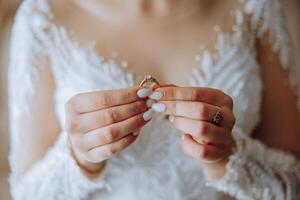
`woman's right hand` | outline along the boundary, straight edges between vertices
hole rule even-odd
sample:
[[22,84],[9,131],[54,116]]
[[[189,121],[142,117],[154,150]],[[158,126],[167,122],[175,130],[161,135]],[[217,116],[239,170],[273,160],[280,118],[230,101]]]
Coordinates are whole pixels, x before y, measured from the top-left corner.
[[66,126],[69,136],[72,153],[80,167],[90,174],[95,174],[101,171],[104,165],[104,161],[108,159],[124,149],[134,142],[140,129],[151,119],[152,110],[148,110],[148,106],[146,104],[147,97],[151,94],[151,90],[147,88],[132,87],[123,89],[109,90],[78,94],[71,98],[66,104]]

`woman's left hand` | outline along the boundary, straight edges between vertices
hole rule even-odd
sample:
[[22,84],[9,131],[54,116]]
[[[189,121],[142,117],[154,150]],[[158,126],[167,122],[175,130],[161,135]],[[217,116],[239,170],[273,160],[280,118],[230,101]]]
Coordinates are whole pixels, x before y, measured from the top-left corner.
[[[226,165],[228,161],[228,157],[232,154],[235,147],[234,140],[231,133],[235,122],[235,118],[232,110],[233,108],[233,102],[232,98],[221,91],[216,89],[199,87],[179,87],[171,85],[173,86],[163,86],[156,89],[149,97],[154,101],[152,104],[152,109],[170,116],[170,121],[173,123],[174,127],[184,132],[182,144],[183,151],[187,154],[198,160],[201,164],[205,171],[212,179],[217,180],[221,178],[226,172]],[[213,119],[219,110],[221,118],[220,123],[214,123]]]

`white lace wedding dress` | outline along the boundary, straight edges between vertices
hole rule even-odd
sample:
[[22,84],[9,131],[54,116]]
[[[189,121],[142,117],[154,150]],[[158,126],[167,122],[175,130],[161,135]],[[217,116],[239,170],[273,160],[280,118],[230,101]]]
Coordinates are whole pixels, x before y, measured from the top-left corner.
[[[243,2],[243,8],[234,12],[236,19],[233,35],[220,32],[217,43],[218,52],[214,54],[206,51],[199,57],[199,68],[195,68],[189,75],[190,85],[215,87],[221,89],[232,96],[234,100],[234,111],[237,121],[233,133],[238,148],[228,163],[226,175],[219,182],[214,182],[205,177],[197,162],[183,154],[180,148],[180,136],[170,123],[158,114],[142,130],[138,140],[130,147],[109,161],[102,175],[92,181],[83,175],[71,156],[67,143],[67,135],[64,124],[64,104],[71,97],[80,92],[127,87],[138,83],[140,78],[112,59],[106,60],[96,53],[92,45],[83,47],[69,37],[68,30],[54,23],[51,8],[47,0],[24,0],[16,17],[12,35],[11,56],[9,71],[9,99],[11,135],[11,147],[10,158],[11,168],[14,169],[16,164],[16,150],[22,146],[22,131],[16,122],[23,117],[30,117],[31,100],[34,98],[36,85],[39,81],[39,73],[48,66],[56,80],[55,102],[56,114],[60,122],[62,131],[54,146],[48,150],[45,156],[23,175],[12,173],[10,177],[11,192],[14,199],[86,199],[125,200],[181,200],[216,199],[221,198],[219,191],[227,193],[238,199],[260,199],[293,200],[300,199],[300,162],[292,154],[276,149],[272,149],[249,137],[259,122],[263,87],[260,72],[260,67],[256,60],[256,51],[254,47],[254,41],[268,31],[271,33],[270,41],[273,45],[275,51],[279,52],[282,66],[290,71],[291,86],[299,98],[300,94],[299,69],[293,59],[289,38],[281,12],[281,0],[247,0]],[[245,16],[250,16],[251,25],[246,29]],[[203,67],[205,76],[200,72]]]

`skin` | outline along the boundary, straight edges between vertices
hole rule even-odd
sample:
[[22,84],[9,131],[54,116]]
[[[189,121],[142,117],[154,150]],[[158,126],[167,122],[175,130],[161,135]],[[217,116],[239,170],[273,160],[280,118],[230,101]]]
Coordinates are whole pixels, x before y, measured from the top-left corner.
[[124,89],[85,93],[77,95],[70,99],[66,105],[66,114],[67,112],[66,122],[67,130],[69,134],[74,155],[79,165],[83,168],[90,174],[94,174],[103,168],[104,161],[108,159],[127,147],[135,141],[136,137],[132,133],[137,131],[147,123],[143,118],[143,113],[148,110],[145,99],[139,98],[137,94],[138,87]]
[[[164,1],[163,5],[154,0],[147,4],[143,1],[132,0],[130,4],[123,5],[120,0],[110,1],[90,1],[90,7],[107,10],[107,15],[102,16],[96,15],[90,8],[82,7],[79,0],[69,1],[65,4],[54,1],[53,5],[57,23],[79,32],[86,31],[80,36],[74,36],[75,39],[84,43],[90,38],[95,38],[98,42],[97,51],[105,57],[110,57],[110,53],[116,49],[119,53],[117,60],[125,59],[129,61],[131,70],[143,76],[146,71],[165,83],[173,83],[181,86],[169,85],[158,88],[164,93],[163,98],[157,101],[166,104],[167,109],[163,114],[175,114],[174,126],[185,133],[182,143],[183,151],[198,161],[207,173],[216,180],[221,178],[226,172],[225,167],[235,145],[230,134],[235,121],[232,111],[232,99],[226,94],[221,91],[207,88],[193,88],[184,86],[185,82],[179,78],[181,74],[191,70],[188,66],[195,66],[194,55],[200,51],[194,43],[203,44],[212,51],[217,36],[210,31],[215,24],[224,24],[224,31],[230,32],[233,20],[226,18],[231,7],[236,7],[236,1],[228,1],[221,5],[214,1]],[[137,139],[131,133],[141,128],[148,122],[142,121],[141,114],[147,109],[140,99],[136,96],[137,88],[78,94],[66,104],[67,125],[74,157],[88,176],[98,175],[103,168],[105,161],[127,147]],[[268,45],[262,41],[257,41],[258,61],[261,65],[262,75],[265,86],[263,93],[262,118],[261,123],[254,133],[254,137],[271,147],[278,147],[291,152],[300,158],[300,148],[296,141],[300,141],[300,119],[296,107],[296,98],[286,83],[288,75],[282,68],[276,54],[272,53]],[[19,122],[20,126],[27,127],[22,134],[27,136],[22,151],[18,153],[19,160],[15,171],[23,174],[37,161],[41,159],[48,149],[54,144],[59,132],[59,126],[55,117],[52,97],[55,86],[51,72],[44,72],[42,80],[39,84],[37,94],[32,105],[33,112],[31,118]],[[216,106],[220,106],[225,120],[220,128],[207,122],[216,110]],[[122,20],[109,21],[107,16],[111,14],[113,9],[124,12],[117,12]],[[186,17],[182,18],[183,8],[199,8]],[[54,130],[46,134],[44,125],[50,126],[46,130]],[[119,95],[124,95],[123,101],[119,103]],[[76,20],[72,20],[75,16],[81,16]],[[51,106],[44,106],[45,101]],[[97,118],[101,119],[95,124]],[[98,138],[94,144],[94,138]],[[223,160],[214,162],[220,158]],[[121,34],[122,40],[118,39]]]
[[[186,133],[182,138],[182,148],[185,153],[195,159],[198,160],[202,167],[210,176],[212,178],[217,180],[223,176],[225,172],[225,166],[228,160],[228,156],[232,154],[235,147],[235,144],[231,134],[232,129],[235,123],[235,118],[232,111],[233,107],[233,101],[231,97],[219,90],[201,87],[186,87],[168,86],[156,89],[155,92],[160,92],[163,96],[156,103],[165,105],[166,109],[162,113],[173,116],[175,117],[172,121],[174,127]],[[210,122],[211,120],[219,108],[224,119],[220,125],[216,125]]]

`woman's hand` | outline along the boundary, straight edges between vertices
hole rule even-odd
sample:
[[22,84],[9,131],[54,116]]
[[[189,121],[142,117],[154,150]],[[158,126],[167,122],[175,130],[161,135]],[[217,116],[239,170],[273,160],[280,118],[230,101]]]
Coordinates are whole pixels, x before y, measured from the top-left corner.
[[89,174],[95,174],[101,171],[104,165],[104,161],[108,159],[124,149],[134,142],[140,129],[151,119],[151,113],[148,109],[145,98],[149,96],[152,90],[144,88],[133,87],[123,89],[100,91],[98,92],[84,93],[76,95],[67,102],[66,107],[66,127],[68,132],[73,154],[78,164]]
[[[157,102],[152,104],[152,109],[158,112],[161,112],[170,116],[170,120],[176,128],[186,133],[183,137],[182,147],[185,153],[200,161],[201,164],[210,177],[214,179],[220,179],[225,173],[229,155],[232,154],[235,144],[231,134],[232,129],[235,123],[235,118],[232,111],[233,107],[233,99],[219,90],[209,88],[165,86],[157,89],[149,97]],[[213,119],[219,110],[223,119],[220,125],[213,123]]]

